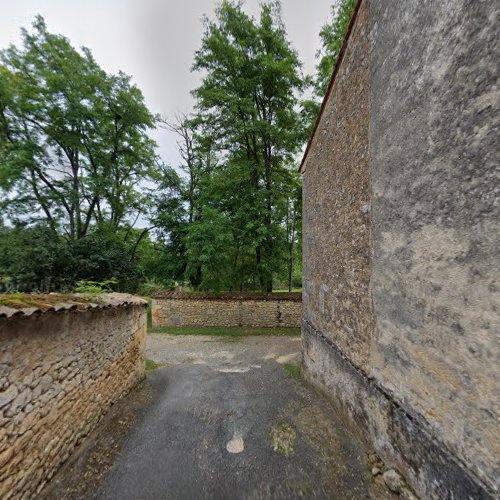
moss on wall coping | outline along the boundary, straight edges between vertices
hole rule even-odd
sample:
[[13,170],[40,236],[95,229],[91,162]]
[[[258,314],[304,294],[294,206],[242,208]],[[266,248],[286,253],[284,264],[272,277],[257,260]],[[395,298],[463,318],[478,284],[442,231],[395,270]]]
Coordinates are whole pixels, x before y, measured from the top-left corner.
[[39,314],[50,311],[56,312],[65,311],[84,311],[94,309],[137,305],[147,307],[147,301],[133,295],[118,293],[88,294],[81,294],[77,293],[71,294],[49,293],[51,294],[16,294],[0,294],[0,318],[9,318],[13,316],[30,316],[34,314]]
[[298,302],[302,301],[302,293],[296,292],[283,293],[283,292],[276,293],[228,292],[215,293],[213,292],[189,292],[168,291],[164,292],[158,292],[152,296],[153,299],[182,300],[206,300],[229,301],[250,301],[254,300],[263,301],[294,301]]

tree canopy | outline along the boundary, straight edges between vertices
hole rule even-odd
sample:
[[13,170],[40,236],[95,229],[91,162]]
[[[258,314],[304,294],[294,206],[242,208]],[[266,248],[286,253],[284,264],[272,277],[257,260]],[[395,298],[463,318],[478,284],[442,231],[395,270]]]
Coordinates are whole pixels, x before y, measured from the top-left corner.
[[338,3],[332,5],[330,18],[321,28],[319,35],[321,43],[321,47],[317,54],[319,61],[316,68],[317,72],[315,83],[315,88],[317,95],[321,97],[325,95],[328,85],[348,28],[357,0],[339,0]]
[[[280,14],[280,3],[262,4],[260,19],[254,19],[244,12],[241,4],[225,1],[217,8],[214,20],[204,19],[205,29],[200,48],[195,54],[193,70],[203,72],[202,84],[192,92],[196,99],[195,114],[190,120],[185,119],[172,128],[181,136],[181,153],[185,162],[182,167],[186,180],[177,180],[171,171],[164,174],[171,190],[175,183],[180,205],[187,207],[187,213],[177,212],[186,223],[171,226],[171,244],[185,251],[185,271],[191,282],[203,288],[240,288],[251,285],[270,292],[275,275],[282,273],[288,250],[286,221],[289,216],[290,200],[297,196],[297,178],[294,157],[303,142],[303,130],[299,114],[299,97],[304,86],[299,57],[289,42]],[[180,229],[182,245],[178,241]]]
[[65,37],[49,33],[42,18],[38,17],[33,26],[33,34],[23,30],[23,47],[19,49],[13,46],[1,52],[0,107],[0,185],[7,194],[2,206],[12,220],[46,221],[53,231],[62,230],[71,241],[86,236],[91,223],[109,223],[117,228],[132,212],[141,209],[143,195],[137,188],[139,182],[150,176],[155,161],[154,144],[147,134],[147,129],[155,126],[155,118],[145,106],[142,94],[126,74],[107,75],[97,64],[89,50],[76,51]]
[[[242,2],[223,0],[212,16],[203,18],[204,31],[191,68],[200,75],[200,85],[191,92],[196,104],[192,113],[164,119],[150,112],[138,87],[123,73],[107,74],[87,48],[75,49],[65,36],[50,33],[42,17],[37,17],[31,31],[22,30],[22,44],[0,51],[0,284],[26,289],[71,290],[79,280],[104,281],[115,277],[117,289],[135,291],[147,280],[147,291],[179,282],[204,290],[272,290],[274,286],[301,287],[301,181],[296,169],[300,153],[309,133],[344,38],[355,0],[341,0],[320,32],[321,48],[315,75],[302,75],[302,64],[287,35],[279,1],[264,2],[257,17],[247,14]],[[170,166],[160,160],[149,130],[163,127],[177,136],[180,162]]]

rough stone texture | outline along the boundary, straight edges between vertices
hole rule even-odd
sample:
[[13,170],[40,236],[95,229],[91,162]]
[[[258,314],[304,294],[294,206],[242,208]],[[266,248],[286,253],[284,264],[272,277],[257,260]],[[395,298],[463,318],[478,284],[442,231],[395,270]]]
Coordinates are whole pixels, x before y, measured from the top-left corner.
[[494,13],[493,3],[457,0],[429,5],[417,0],[410,0],[402,10],[392,2],[379,2],[372,12],[378,26],[373,29],[373,73],[371,83],[370,143],[373,186],[373,231],[374,249],[373,298],[377,321],[371,359],[373,375],[399,398],[428,420],[440,437],[460,460],[468,464],[484,480],[497,481],[494,487],[500,487],[500,334],[500,296],[497,283],[500,258],[500,211],[499,134],[498,123],[500,95],[498,90],[500,20]]
[[[489,498],[500,493],[500,357],[498,269],[500,243],[499,220],[500,180],[498,134],[500,41],[498,7],[494,2],[457,0],[438,3],[418,0],[377,2],[363,0],[331,93],[304,164],[304,310],[305,376],[330,393],[349,416],[363,424],[383,459],[404,474],[418,493],[426,498]],[[357,90],[362,73],[367,97]],[[359,105],[366,97],[368,104],[366,112]],[[367,200],[367,207],[360,206],[360,200]],[[359,180],[362,171],[366,182]]]
[[370,55],[367,18],[369,9],[363,5],[351,36],[341,69],[337,76],[305,161],[304,192],[306,207],[303,217],[304,287],[304,318],[322,330],[323,334],[348,354],[358,366],[364,367],[368,359],[372,321],[372,304],[369,292],[371,268],[370,259],[370,208],[371,199],[368,157],[368,127]]
[[379,386],[375,380],[367,378],[337,347],[305,322],[303,326],[304,377],[330,397],[335,406],[354,423],[357,430],[364,429],[366,433],[365,437],[374,447],[387,464],[399,470],[422,498],[449,499],[492,499],[496,497],[473,473],[456,460],[426,421],[417,414],[410,413]]
[[301,322],[301,294],[274,294],[252,298],[252,295],[227,294],[222,297],[215,295],[204,294],[200,296],[193,294],[176,294],[160,296],[153,299],[152,311],[153,327],[169,326],[178,327],[190,326],[197,327],[209,327],[213,326],[226,327],[267,327],[272,328],[281,327],[300,328]]
[[34,498],[83,438],[92,430],[111,404],[119,398],[144,377],[144,361],[143,354],[146,330],[146,302],[137,300],[119,307],[115,297],[113,306],[84,311],[66,310],[0,319],[0,377],[5,380],[0,397],[0,495],[1,499],[20,498]]

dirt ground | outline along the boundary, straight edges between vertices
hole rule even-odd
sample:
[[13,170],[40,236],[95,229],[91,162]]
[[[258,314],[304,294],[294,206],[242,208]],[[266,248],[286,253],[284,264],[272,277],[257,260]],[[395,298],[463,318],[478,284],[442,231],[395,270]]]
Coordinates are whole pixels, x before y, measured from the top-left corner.
[[301,364],[301,336],[278,337],[274,336],[243,337],[235,338],[218,336],[149,334],[146,350],[146,357],[158,363],[170,365],[187,364],[205,365],[217,371],[244,372],[257,368],[258,365],[270,360],[274,360],[279,364]]

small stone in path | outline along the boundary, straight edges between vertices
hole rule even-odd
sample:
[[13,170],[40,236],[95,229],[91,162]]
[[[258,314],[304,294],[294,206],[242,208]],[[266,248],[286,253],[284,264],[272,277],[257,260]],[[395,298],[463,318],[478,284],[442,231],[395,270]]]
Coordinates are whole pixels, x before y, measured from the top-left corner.
[[240,453],[244,451],[244,443],[243,438],[239,436],[236,436],[227,443],[226,448],[229,453]]

